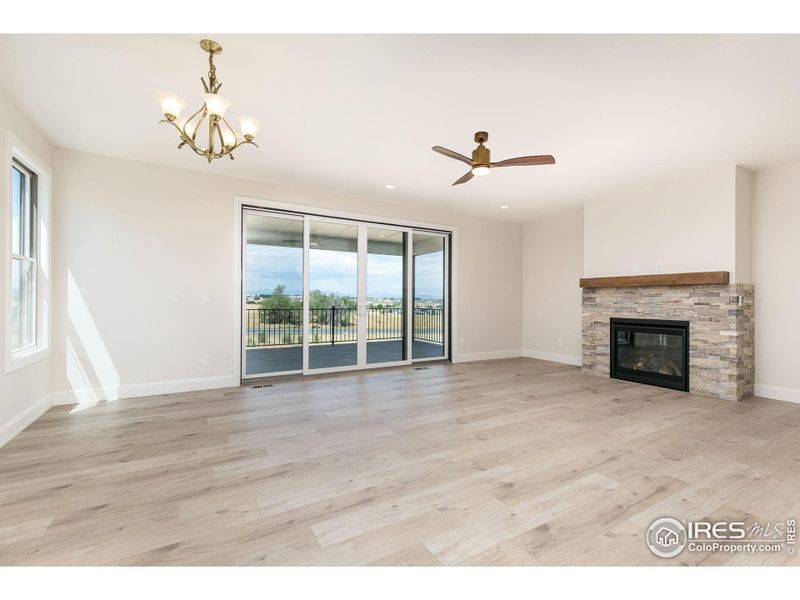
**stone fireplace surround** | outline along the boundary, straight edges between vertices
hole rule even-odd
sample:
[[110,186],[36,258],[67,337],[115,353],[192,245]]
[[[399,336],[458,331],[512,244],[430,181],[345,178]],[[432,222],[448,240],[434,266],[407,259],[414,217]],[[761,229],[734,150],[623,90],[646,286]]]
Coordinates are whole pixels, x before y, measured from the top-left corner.
[[583,372],[610,377],[610,321],[611,317],[624,318],[682,320],[689,321],[689,391],[734,400],[738,400],[752,395],[754,383],[754,325],[753,286],[748,284],[707,284],[693,285],[618,287],[584,287],[582,299]]

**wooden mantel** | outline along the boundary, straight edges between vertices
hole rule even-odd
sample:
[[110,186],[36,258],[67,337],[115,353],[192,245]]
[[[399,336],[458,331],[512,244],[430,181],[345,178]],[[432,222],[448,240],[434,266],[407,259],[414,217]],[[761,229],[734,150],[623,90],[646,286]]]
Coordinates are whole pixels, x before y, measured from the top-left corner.
[[580,288],[640,287],[651,286],[669,286],[690,285],[729,284],[729,271],[712,271],[708,272],[675,273],[606,277],[580,278]]

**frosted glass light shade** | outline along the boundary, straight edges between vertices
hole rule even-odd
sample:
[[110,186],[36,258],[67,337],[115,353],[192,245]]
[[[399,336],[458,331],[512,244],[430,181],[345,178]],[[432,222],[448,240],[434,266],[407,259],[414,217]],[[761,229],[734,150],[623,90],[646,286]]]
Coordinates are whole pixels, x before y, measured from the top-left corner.
[[174,119],[178,117],[183,109],[187,106],[187,102],[182,98],[174,94],[164,92],[157,95],[161,106],[161,110],[165,117]]
[[472,174],[475,176],[483,176],[489,174],[490,168],[486,166],[477,166],[472,169]]
[[238,118],[242,135],[248,140],[254,138],[260,128],[261,124],[259,121],[254,118],[247,116],[239,116]]
[[235,133],[232,130],[225,127],[220,128],[224,147],[231,147],[235,145],[237,141]]
[[219,117],[223,117],[227,108],[231,105],[231,102],[218,94],[206,93],[203,96],[208,113]]

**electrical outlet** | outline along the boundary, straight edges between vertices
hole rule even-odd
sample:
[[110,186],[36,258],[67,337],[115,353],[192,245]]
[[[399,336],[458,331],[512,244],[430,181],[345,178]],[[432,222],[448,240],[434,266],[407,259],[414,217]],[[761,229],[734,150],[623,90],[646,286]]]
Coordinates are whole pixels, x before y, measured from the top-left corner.
[[203,355],[201,359],[202,365],[204,366],[208,366],[210,363],[210,356],[208,355]]
[[180,291],[172,291],[170,294],[170,298],[172,302],[180,302],[182,299],[182,295]]
[[639,273],[639,265],[638,263],[634,263],[633,266],[633,273]]
[[663,273],[663,265],[662,263],[658,263],[656,269],[657,272],[659,273]]
[[563,347],[563,341],[562,339],[558,339],[557,342],[557,346],[559,347]]

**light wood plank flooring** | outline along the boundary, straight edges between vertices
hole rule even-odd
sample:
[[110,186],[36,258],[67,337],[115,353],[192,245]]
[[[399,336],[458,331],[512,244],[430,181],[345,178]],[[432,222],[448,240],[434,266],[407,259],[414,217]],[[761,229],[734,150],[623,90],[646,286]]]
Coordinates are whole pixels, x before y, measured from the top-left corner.
[[800,516],[800,405],[756,398],[737,403],[586,375],[576,368],[528,358],[453,365],[445,363],[324,376],[285,378],[259,390],[250,387],[117,401],[72,414],[71,407],[56,407],[0,450],[0,564],[171,565],[486,565],[797,564],[781,555],[682,554],[675,559],[657,559],[644,544],[645,529],[655,517],[667,515],[683,518],[756,518],[764,522]]

